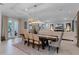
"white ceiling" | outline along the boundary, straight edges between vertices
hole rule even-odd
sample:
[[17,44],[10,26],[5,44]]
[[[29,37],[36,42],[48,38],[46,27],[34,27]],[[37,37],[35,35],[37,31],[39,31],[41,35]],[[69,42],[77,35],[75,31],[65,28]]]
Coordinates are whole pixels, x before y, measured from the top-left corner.
[[[51,22],[56,21],[58,21],[71,20],[75,17],[79,9],[79,4],[75,3],[76,4],[72,3],[3,3],[3,5],[0,5],[0,9],[3,15],[6,15],[10,17],[25,18],[33,17],[33,18],[45,21],[49,22],[53,21]],[[37,5],[37,7],[34,7],[34,5]],[[28,9],[28,11],[25,11],[25,9]]]

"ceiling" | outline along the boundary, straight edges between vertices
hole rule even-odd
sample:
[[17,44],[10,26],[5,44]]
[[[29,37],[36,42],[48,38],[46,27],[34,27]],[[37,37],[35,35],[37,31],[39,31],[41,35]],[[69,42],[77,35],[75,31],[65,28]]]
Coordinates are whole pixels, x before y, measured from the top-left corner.
[[3,15],[6,15],[10,17],[22,18],[26,19],[30,17],[34,17],[33,18],[41,20],[47,22],[52,22],[56,21],[60,22],[58,21],[62,22],[60,21],[70,20],[74,19],[74,18],[76,15],[79,9],[79,4],[77,3],[0,3],[0,10]]

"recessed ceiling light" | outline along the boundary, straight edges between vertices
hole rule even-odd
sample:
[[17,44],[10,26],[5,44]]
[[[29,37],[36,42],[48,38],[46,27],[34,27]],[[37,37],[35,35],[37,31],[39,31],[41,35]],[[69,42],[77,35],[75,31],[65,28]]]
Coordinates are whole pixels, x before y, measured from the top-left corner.
[[64,18],[64,20],[67,20],[67,18]]
[[37,7],[37,5],[34,5],[34,7]]
[[25,7],[25,11],[28,11],[27,7],[26,9]]

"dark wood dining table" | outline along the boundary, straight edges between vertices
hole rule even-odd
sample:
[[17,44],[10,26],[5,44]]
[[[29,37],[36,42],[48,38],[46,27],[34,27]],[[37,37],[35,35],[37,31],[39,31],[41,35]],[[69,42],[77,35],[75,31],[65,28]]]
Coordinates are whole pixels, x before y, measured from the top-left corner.
[[[44,48],[49,45],[48,40],[55,41],[59,40],[58,39],[58,36],[50,35],[38,34],[37,34],[39,38],[42,43],[42,49],[46,49]],[[22,36],[25,38],[24,34],[19,34]],[[25,40],[24,45],[26,42]],[[29,39],[27,40],[29,41]],[[29,46],[29,42],[28,43]]]
[[42,49],[44,49],[46,48],[44,47],[49,45],[48,40],[55,41],[59,40],[58,39],[58,36],[50,35],[37,34],[39,37],[39,38],[42,43]]

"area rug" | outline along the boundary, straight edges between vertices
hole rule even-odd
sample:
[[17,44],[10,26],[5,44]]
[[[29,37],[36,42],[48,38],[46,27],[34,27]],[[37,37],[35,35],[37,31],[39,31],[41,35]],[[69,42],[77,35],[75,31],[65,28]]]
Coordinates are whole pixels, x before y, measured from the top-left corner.
[[22,42],[22,41],[15,44],[12,45],[25,53],[27,53],[29,55],[52,55],[57,54],[56,51],[56,49],[55,48],[51,48],[49,52],[48,49],[49,48],[42,49],[41,47],[38,52],[37,46],[34,47],[36,48],[32,48],[32,45],[28,46],[27,47],[27,43],[25,46],[23,42]]

